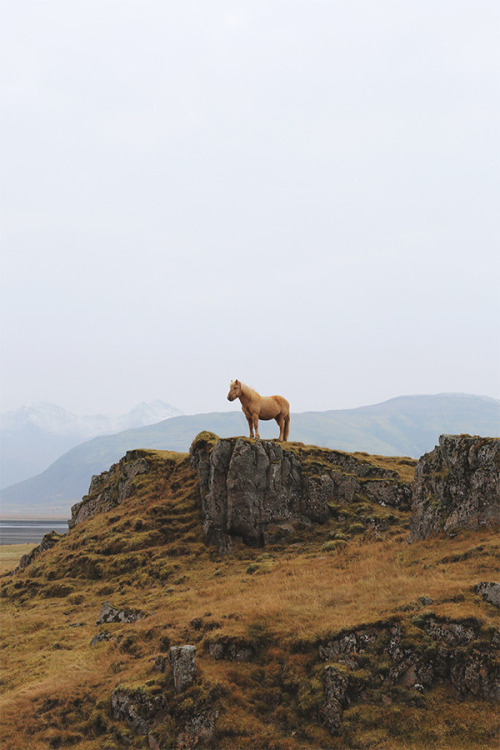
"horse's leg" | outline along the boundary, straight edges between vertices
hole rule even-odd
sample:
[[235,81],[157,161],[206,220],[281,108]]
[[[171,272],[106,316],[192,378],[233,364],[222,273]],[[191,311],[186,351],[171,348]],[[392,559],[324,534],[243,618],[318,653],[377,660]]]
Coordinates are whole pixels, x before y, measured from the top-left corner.
[[250,436],[250,438],[254,438],[253,425],[252,417],[247,417],[247,421],[249,426]]
[[283,441],[284,437],[284,418],[282,414],[280,413],[275,419],[280,429],[278,441]]
[[289,413],[285,416],[284,421],[284,442],[288,440],[290,421],[290,415]]
[[256,414],[256,413],[252,415],[253,420],[253,424],[255,431],[255,435],[256,439],[260,439],[258,423],[259,423],[259,419],[258,414]]

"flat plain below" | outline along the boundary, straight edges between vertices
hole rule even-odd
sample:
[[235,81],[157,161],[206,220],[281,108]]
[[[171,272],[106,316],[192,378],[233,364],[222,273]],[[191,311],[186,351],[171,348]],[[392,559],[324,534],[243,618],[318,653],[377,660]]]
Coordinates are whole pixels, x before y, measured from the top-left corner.
[[31,543],[26,544],[22,544],[0,545],[0,576],[12,571],[17,567],[22,556],[30,552],[35,545]]

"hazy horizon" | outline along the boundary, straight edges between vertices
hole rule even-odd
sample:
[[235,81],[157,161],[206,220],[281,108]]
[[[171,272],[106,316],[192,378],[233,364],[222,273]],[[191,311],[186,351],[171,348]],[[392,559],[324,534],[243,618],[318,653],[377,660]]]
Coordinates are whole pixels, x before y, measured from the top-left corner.
[[[351,406],[341,407],[338,411],[347,410],[360,409],[371,406],[375,406],[390,401],[398,399],[441,396],[460,396],[477,398],[496,401],[500,404],[500,399],[484,394],[473,394],[461,392],[444,392],[440,393],[400,394],[381,401],[355,405]],[[125,416],[135,408],[144,404],[148,404],[151,402],[144,402],[134,405],[122,412],[115,412],[109,411],[105,412],[81,413],[73,412],[62,405],[44,401],[27,402],[14,409],[7,412],[0,412],[1,417],[14,412],[25,407],[40,405],[55,406],[63,408],[66,412],[80,418],[89,418],[103,416],[114,418],[122,416]],[[198,412],[183,412],[180,414],[175,414],[166,418],[171,419],[177,416],[194,416],[205,413],[214,413],[232,411],[241,412],[241,408],[239,402],[226,405],[222,408],[212,409],[208,411]],[[167,404],[172,407],[176,408],[176,405],[163,399],[153,399],[153,401],[160,401]],[[319,410],[315,409],[307,410],[302,410],[303,412],[330,411],[335,410],[326,408]],[[295,413],[303,413],[296,410]]]
[[57,404],[78,415],[123,414],[139,403],[161,398],[187,414],[235,410],[226,400],[230,379],[239,378],[264,394],[285,394],[295,412],[355,408],[410,394],[469,393],[500,399],[499,220],[499,4],[490,0],[326,1],[188,0],[184,2],[89,0],[20,1],[2,4],[2,202],[1,413],[38,400]]

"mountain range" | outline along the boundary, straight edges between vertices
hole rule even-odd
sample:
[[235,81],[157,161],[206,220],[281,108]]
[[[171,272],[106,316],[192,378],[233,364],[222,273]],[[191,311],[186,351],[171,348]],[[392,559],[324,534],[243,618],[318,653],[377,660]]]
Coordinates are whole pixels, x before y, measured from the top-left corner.
[[78,416],[53,403],[39,402],[26,405],[16,410],[0,415],[0,431],[1,461],[0,465],[1,489],[35,475],[42,471],[60,456],[75,446],[96,436],[107,435],[152,424],[183,413],[180,410],[161,400],[156,400],[151,402],[138,404],[128,413],[115,417],[100,414],[91,416]]
[[[295,441],[347,451],[362,451],[383,455],[407,456],[417,458],[434,448],[441,433],[459,434],[463,433],[496,436],[500,435],[500,401],[492,398],[462,394],[401,396],[378,404],[351,409],[292,414],[290,438]],[[149,426],[126,430],[113,435],[96,437],[71,449],[38,475],[1,491],[1,514],[4,518],[33,517],[69,517],[70,507],[87,492],[92,475],[100,473],[122,457],[128,449],[141,448],[187,451],[194,437],[205,429],[223,437],[246,434],[246,421],[240,409],[229,412],[176,416]],[[260,429],[262,439],[277,437],[277,424],[263,422]]]

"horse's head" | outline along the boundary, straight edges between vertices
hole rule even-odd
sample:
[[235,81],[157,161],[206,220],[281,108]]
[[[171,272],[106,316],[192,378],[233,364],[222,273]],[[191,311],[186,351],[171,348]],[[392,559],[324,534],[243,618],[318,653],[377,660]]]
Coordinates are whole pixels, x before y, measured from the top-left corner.
[[229,392],[226,398],[230,401],[233,401],[241,395],[241,384],[239,380],[231,381],[230,386]]

